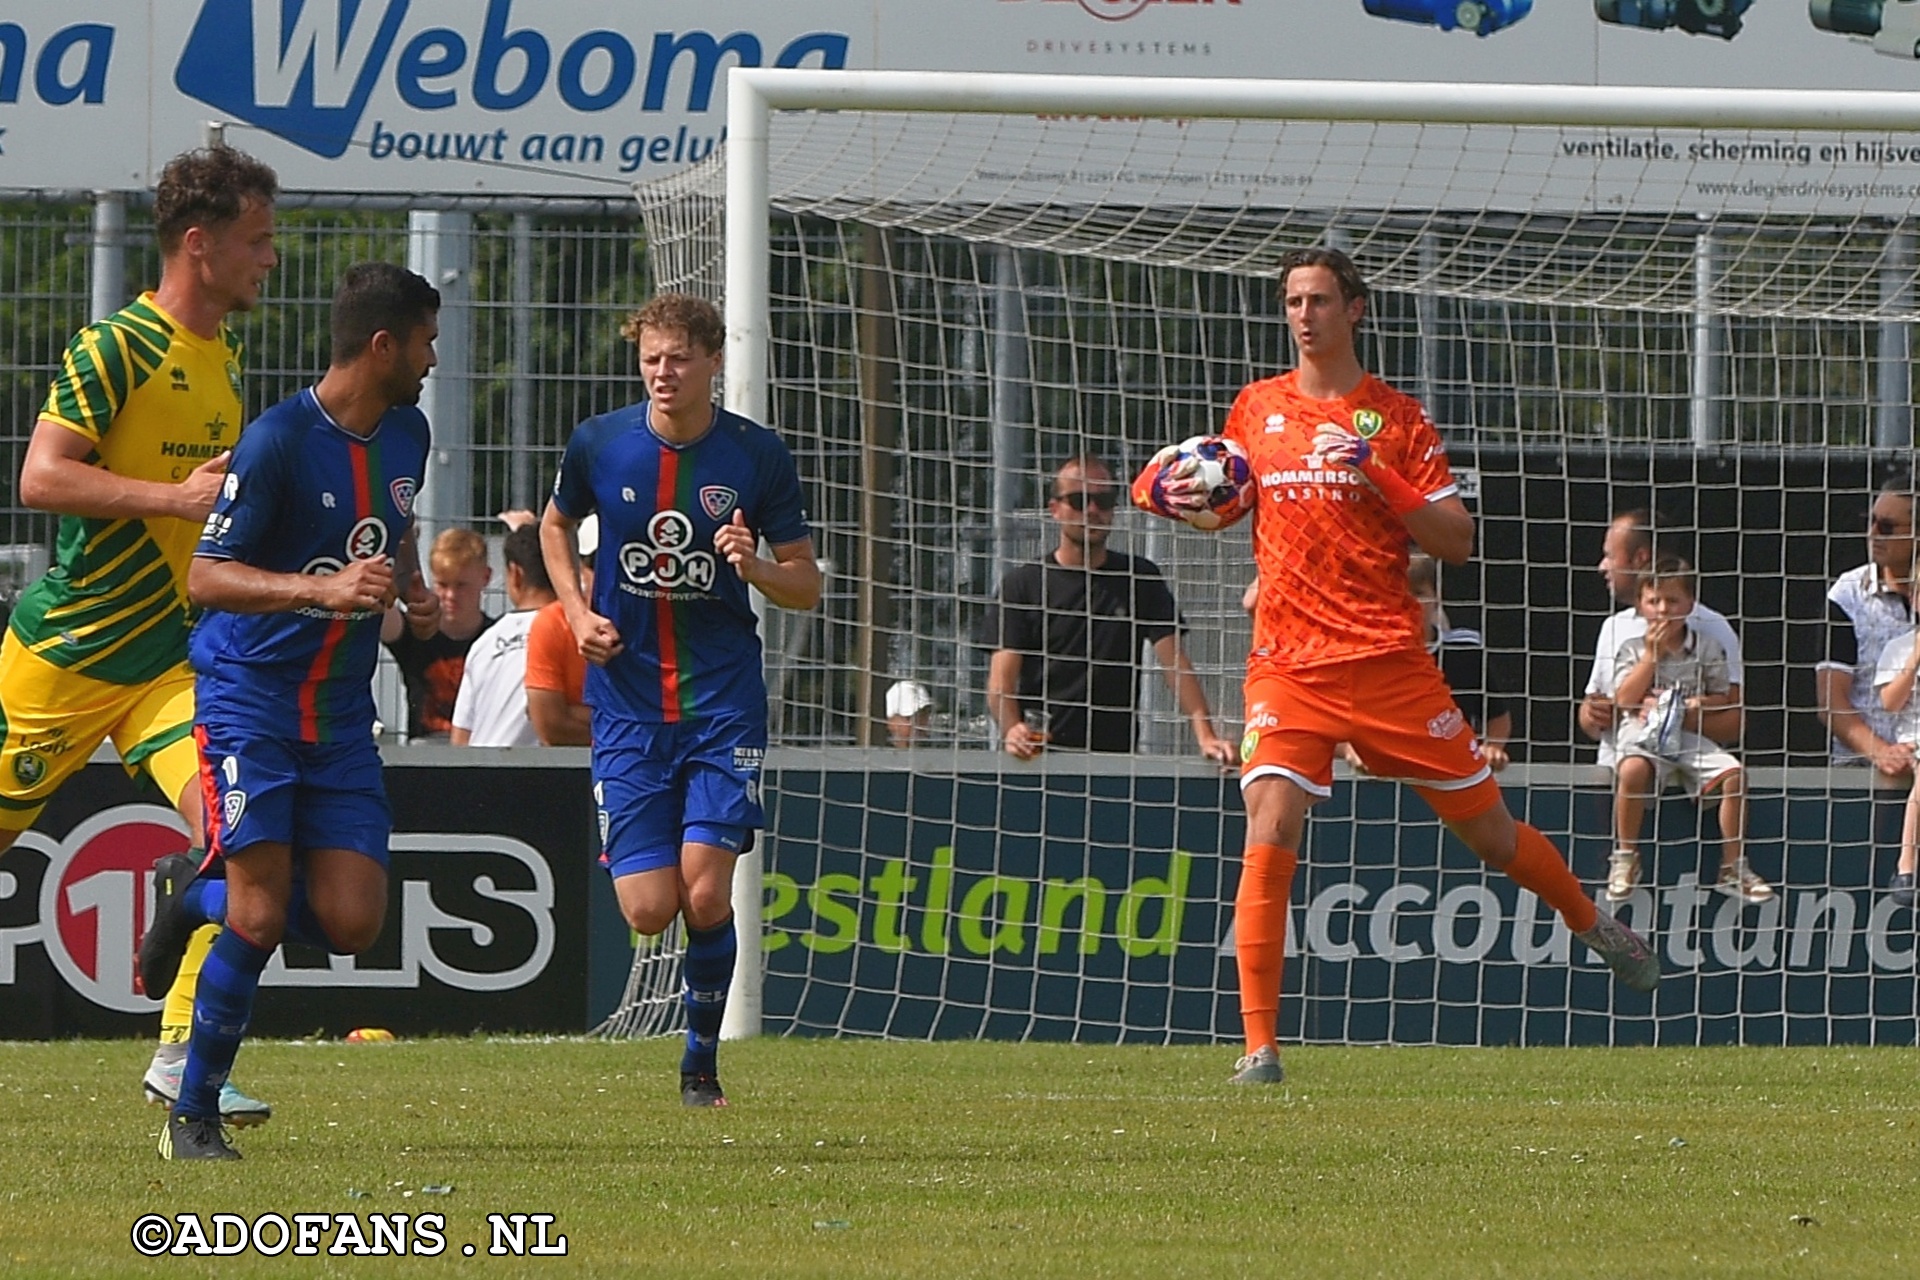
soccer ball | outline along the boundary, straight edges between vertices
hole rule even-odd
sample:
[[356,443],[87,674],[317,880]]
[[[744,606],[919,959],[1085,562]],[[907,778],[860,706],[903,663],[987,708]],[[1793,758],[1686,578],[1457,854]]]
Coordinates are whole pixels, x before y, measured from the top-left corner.
[[[1190,526],[1205,531],[1216,531],[1234,524],[1252,510],[1257,498],[1257,486],[1250,460],[1240,445],[1221,436],[1196,436],[1162,450],[1155,460],[1156,470],[1152,485],[1152,499],[1165,510],[1173,511]],[[1162,487],[1167,480],[1184,476],[1198,477],[1205,490],[1205,505],[1192,509],[1182,508],[1167,500]]]

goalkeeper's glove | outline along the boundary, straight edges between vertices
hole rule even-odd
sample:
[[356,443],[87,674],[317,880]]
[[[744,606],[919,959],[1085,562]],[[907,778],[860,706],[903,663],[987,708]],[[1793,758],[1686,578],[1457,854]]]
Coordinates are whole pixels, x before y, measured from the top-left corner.
[[1425,507],[1426,499],[1406,479],[1376,456],[1369,441],[1351,433],[1329,426],[1316,433],[1313,441],[1315,453],[1328,463],[1349,468],[1363,477],[1377,490],[1393,512],[1402,518]]

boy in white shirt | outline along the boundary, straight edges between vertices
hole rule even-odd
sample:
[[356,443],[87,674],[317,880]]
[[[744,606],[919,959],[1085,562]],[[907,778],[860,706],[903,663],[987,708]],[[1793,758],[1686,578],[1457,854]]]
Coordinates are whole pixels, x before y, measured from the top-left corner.
[[1731,681],[1729,656],[1711,635],[1688,624],[1695,607],[1694,574],[1686,560],[1672,556],[1661,558],[1641,584],[1638,609],[1645,623],[1644,632],[1625,640],[1616,651],[1612,697],[1617,710],[1615,819],[1616,849],[1611,858],[1606,896],[1612,903],[1627,899],[1641,878],[1639,834],[1647,800],[1657,795],[1675,778],[1699,801],[1717,791],[1723,860],[1715,888],[1751,904],[1772,900],[1775,890],[1751,870],[1743,853],[1747,808],[1744,770],[1736,756],[1698,730],[1707,713],[1738,705],[1739,692]]
[[[1920,661],[1920,646],[1912,629],[1885,645],[1877,665],[1875,682],[1883,709],[1894,715],[1893,729],[1897,743],[1912,745],[1920,741],[1920,706],[1912,696]],[[1916,780],[1905,805],[1900,854],[1890,885],[1891,895],[1900,906],[1914,907],[1916,898],[1916,865],[1920,863],[1920,780]]]
[[508,533],[503,548],[507,566],[506,587],[512,610],[476,637],[468,653],[452,717],[451,744],[480,747],[537,746],[540,741],[528,714],[525,681],[527,638],[538,610],[555,599],[542,554],[537,525],[525,525]]

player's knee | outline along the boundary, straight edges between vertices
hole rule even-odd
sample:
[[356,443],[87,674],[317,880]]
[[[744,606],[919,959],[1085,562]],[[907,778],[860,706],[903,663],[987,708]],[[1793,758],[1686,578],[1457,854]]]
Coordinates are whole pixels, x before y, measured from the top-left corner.
[[279,946],[284,936],[286,924],[286,914],[284,906],[243,902],[230,895],[226,922],[226,926],[260,949],[270,951]]
[[724,922],[732,912],[730,886],[691,886],[688,892],[684,913],[689,926],[698,929],[708,929]]
[[678,913],[678,903],[648,903],[622,904],[623,915],[630,928],[643,936],[656,936],[665,931]]
[[371,948],[382,930],[384,912],[373,914],[353,912],[341,919],[322,921],[328,939],[338,954],[357,955]]

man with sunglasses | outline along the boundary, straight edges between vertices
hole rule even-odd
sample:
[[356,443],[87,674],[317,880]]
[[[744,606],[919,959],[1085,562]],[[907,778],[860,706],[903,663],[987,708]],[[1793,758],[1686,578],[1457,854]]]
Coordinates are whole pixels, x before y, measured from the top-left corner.
[[1107,546],[1120,493],[1106,462],[1084,455],[1067,460],[1055,474],[1048,506],[1060,534],[1056,547],[1043,560],[1011,568],[1002,579],[998,599],[984,620],[983,641],[994,646],[988,678],[988,708],[1008,754],[1029,760],[1046,747],[1125,753],[1135,750],[1141,647],[1150,644],[1205,757],[1225,767],[1234,763],[1234,748],[1216,732],[1205,693],[1180,640],[1181,619],[1158,567],[1145,558],[1110,551]]
[[[1880,486],[1867,521],[1869,561],[1838,576],[1827,595],[1829,606],[1825,656],[1816,667],[1816,706],[1831,735],[1831,757],[1833,764],[1870,767],[1878,799],[1912,782],[1914,766],[1913,745],[1899,741],[1898,713],[1884,709],[1874,683],[1883,649],[1915,627],[1912,595],[1916,554],[1913,483],[1909,476],[1895,475]],[[1876,843],[1884,840],[1883,828],[1891,827],[1894,806],[1875,804]],[[1910,869],[1904,883],[1895,882],[1895,897],[1907,906],[1914,900]]]

